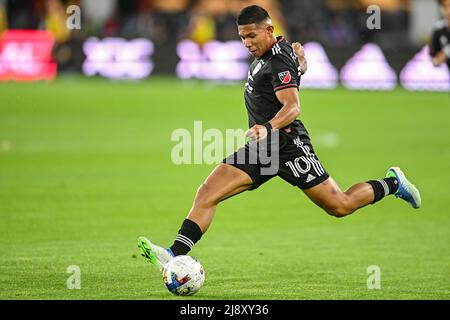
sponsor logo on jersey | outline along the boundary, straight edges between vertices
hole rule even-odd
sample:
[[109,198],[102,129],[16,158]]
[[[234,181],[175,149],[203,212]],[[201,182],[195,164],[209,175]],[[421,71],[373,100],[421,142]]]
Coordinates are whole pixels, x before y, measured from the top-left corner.
[[286,71],[278,73],[279,79],[281,80],[282,84],[287,84],[291,82],[291,75],[289,71]]

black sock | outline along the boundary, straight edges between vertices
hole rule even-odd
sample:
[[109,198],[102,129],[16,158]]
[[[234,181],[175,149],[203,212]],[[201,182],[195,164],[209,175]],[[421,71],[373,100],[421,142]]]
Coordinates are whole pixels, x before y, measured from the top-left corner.
[[193,220],[185,219],[182,224],[182,225],[174,242],[170,249],[174,254],[176,256],[181,255],[185,255],[191,250],[193,246],[202,236],[202,232],[200,228]]
[[390,178],[386,178],[379,180],[371,180],[366,182],[371,185],[374,191],[374,201],[371,203],[373,204],[386,196],[390,194],[394,194],[397,191],[398,187],[398,182],[396,178],[394,177],[388,177]]

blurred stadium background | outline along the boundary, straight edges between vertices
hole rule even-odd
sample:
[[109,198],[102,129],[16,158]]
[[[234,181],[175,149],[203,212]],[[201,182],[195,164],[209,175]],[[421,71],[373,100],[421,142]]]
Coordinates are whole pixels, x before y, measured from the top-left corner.
[[[430,64],[426,48],[434,25],[439,18],[438,1],[422,0],[306,0],[299,1],[281,0],[244,1],[240,0],[87,0],[73,1],[51,0],[1,1],[0,2],[0,31],[2,38],[0,61],[0,80],[17,80],[52,79],[58,74],[76,73],[118,79],[142,79],[161,74],[176,75],[183,79],[242,80],[246,77],[248,54],[240,45],[235,26],[235,16],[243,6],[256,3],[266,7],[273,17],[276,33],[292,41],[299,41],[305,45],[312,68],[303,81],[303,88],[334,88],[340,83],[351,89],[372,89],[391,90],[398,85],[410,90],[448,91],[448,71],[445,67],[433,68]],[[374,12],[370,8],[374,5],[381,9],[379,29],[368,29],[368,20]],[[73,11],[71,4],[81,9],[77,28],[70,30],[67,26]],[[14,32],[15,29],[41,31]]]
[[[309,65],[300,90],[304,121],[322,163],[344,189],[356,182],[383,176],[390,165],[400,165],[422,191],[423,208],[416,212],[393,197],[342,220],[332,219],[309,202],[300,192],[276,178],[258,190],[226,201],[219,208],[211,228],[192,252],[205,266],[207,277],[205,287],[194,297],[200,299],[450,299],[450,229],[448,188],[450,155],[449,71],[446,66],[432,67],[427,48],[435,22],[441,18],[436,0],[278,0],[251,1],[229,0],[90,0],[72,1],[50,0],[0,0],[0,299],[171,299],[158,274],[141,260],[135,243],[138,235],[147,235],[159,244],[169,246],[191,204],[195,191],[215,164],[177,165],[171,161],[171,135],[176,128],[193,129],[194,121],[203,120],[203,128],[246,128],[247,121],[242,94],[250,58],[237,37],[234,17],[244,5],[259,4],[267,9],[275,22],[276,34],[304,44]],[[381,290],[369,290],[367,268],[373,264],[381,268]],[[371,4],[381,8],[381,28],[372,30],[367,27]],[[81,290],[69,290],[70,267],[74,265],[81,269]],[[80,8],[80,28],[68,29],[68,22],[76,27],[76,8]]]

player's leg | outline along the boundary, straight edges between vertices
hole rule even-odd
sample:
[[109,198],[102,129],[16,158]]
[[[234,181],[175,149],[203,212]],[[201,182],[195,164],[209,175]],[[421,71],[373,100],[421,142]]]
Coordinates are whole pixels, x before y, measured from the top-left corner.
[[315,203],[329,214],[338,217],[342,217],[350,214],[360,208],[372,203],[374,200],[374,191],[372,187],[369,183],[358,183],[349,188],[347,191],[343,192],[332,177],[329,177],[328,179],[317,185],[308,189],[303,190],[306,195]]
[[226,199],[238,194],[251,188],[253,184],[252,179],[243,171],[231,165],[222,163],[217,166],[200,186],[198,189],[192,206],[187,217],[190,220],[196,223],[200,228],[203,234],[205,233],[210,225],[218,203]]
[[168,249],[158,246],[154,244],[144,237],[139,237],[138,244],[143,256],[153,264],[162,268],[166,262],[174,256],[186,254],[191,250],[193,246],[201,237],[208,228],[214,215],[218,203],[251,188],[254,182],[247,173],[231,165],[222,163],[218,165],[201,185],[198,189],[192,206],[186,219],[184,220],[172,246]]
[[368,182],[357,183],[344,192],[339,187],[335,181],[330,177],[323,167],[315,153],[308,135],[304,133],[299,133],[295,132],[284,135],[288,138],[288,142],[280,153],[280,162],[281,164],[278,175],[286,181],[302,189],[309,198],[328,213],[337,217],[342,217],[351,214],[356,210],[367,205],[377,202],[388,195],[394,194],[408,202],[415,208],[420,207],[420,194],[415,186],[407,180],[404,174],[399,168],[395,167],[389,168],[387,176],[383,179],[366,181]]
[[254,181],[245,171],[226,163],[222,163],[217,166],[200,186],[198,189],[191,208],[186,219],[183,222],[173,244],[170,249],[174,256],[187,254],[207,230],[212,220],[219,202],[252,188]]
[[303,190],[306,195],[314,202],[328,213],[337,217],[343,217],[356,211],[356,210],[369,204],[374,204],[390,194],[395,194],[395,196],[402,199],[411,204],[413,208],[419,208],[421,204],[421,199],[419,191],[412,183],[408,181],[403,172],[397,167],[391,167],[388,171],[386,178],[378,180],[371,180],[364,183],[357,183],[344,192],[339,187],[335,181],[331,177],[316,186]]

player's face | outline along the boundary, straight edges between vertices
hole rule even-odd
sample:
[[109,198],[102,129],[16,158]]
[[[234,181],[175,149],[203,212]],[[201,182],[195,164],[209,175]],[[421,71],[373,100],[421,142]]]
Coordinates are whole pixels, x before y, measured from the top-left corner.
[[444,0],[441,5],[441,11],[443,16],[448,20],[450,20],[450,0]]
[[238,25],[238,32],[241,38],[244,45],[253,57],[259,57],[263,55],[273,44],[274,40],[273,27],[269,25],[263,24],[259,25],[255,24],[251,24],[247,25]]

